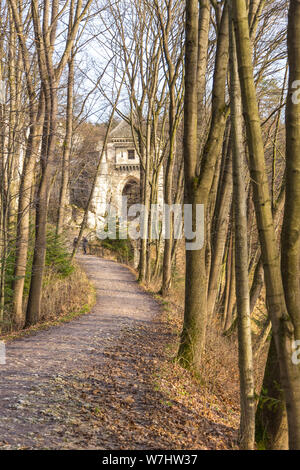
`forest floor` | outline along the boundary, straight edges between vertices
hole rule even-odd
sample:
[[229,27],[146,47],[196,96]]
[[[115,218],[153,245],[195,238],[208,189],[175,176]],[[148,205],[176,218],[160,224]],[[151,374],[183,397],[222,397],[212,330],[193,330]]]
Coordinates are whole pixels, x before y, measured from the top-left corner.
[[94,285],[97,298],[96,303],[89,314],[85,314],[68,323],[53,327],[7,343],[6,347],[7,357],[6,365],[0,365],[1,382],[0,395],[0,449],[236,449],[238,411],[233,403],[228,402],[221,396],[212,395],[185,371],[172,362],[172,350],[176,336],[164,318],[162,305],[139,286],[133,274],[126,267],[112,261],[88,255],[79,257],[79,262]]

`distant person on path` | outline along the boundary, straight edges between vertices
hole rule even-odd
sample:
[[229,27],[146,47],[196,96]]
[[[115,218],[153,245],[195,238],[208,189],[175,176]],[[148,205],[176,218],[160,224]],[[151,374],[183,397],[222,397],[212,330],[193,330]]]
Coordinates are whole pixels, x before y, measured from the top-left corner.
[[76,236],[73,241],[73,247],[75,250],[78,240],[78,239]]
[[82,245],[84,254],[86,255],[87,253],[88,240],[85,236],[82,241]]

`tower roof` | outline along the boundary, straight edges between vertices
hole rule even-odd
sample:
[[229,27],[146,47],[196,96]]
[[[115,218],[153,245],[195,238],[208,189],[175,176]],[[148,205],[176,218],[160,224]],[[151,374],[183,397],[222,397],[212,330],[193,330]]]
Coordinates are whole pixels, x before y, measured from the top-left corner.
[[120,139],[127,138],[131,140],[132,140],[132,134],[131,127],[126,121],[122,120],[110,133],[110,138],[113,139]]

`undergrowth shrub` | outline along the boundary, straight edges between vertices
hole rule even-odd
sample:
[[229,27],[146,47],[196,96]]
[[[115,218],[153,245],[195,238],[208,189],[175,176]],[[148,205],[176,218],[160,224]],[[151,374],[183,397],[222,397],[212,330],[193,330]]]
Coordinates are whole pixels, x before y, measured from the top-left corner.
[[96,244],[104,250],[108,250],[111,254],[116,256],[117,260],[122,262],[129,263],[133,260],[134,257],[132,244],[128,238],[122,238],[124,237],[119,235],[122,233],[123,229],[117,224],[115,236],[117,237],[114,239],[109,236],[109,230],[108,225],[104,230],[108,235],[106,239],[97,239]]
[[[41,314],[41,321],[45,321],[52,320],[66,314],[81,310],[84,305],[92,305],[93,290],[84,272],[75,264],[71,262],[67,238],[63,236],[57,236],[53,226],[48,225],[47,230],[47,239],[45,263],[45,270],[43,282]],[[2,333],[12,332],[14,329],[11,306],[12,302],[15,258],[16,253],[14,244],[11,242],[6,260],[5,299],[5,307],[2,328]],[[24,309],[26,309],[26,305],[29,292],[34,248],[34,228],[31,226],[24,286]]]
[[41,319],[43,321],[51,321],[64,315],[77,312],[83,308],[88,308],[93,304],[94,296],[94,292],[86,275],[78,265],[74,265],[71,273],[67,276],[58,275],[48,271],[45,277],[45,285],[42,294]]
[[74,270],[74,266],[70,260],[70,256],[66,247],[67,243],[66,239],[62,236],[56,236],[55,229],[51,227],[52,228],[48,228],[47,235],[47,243],[46,256],[45,263],[46,267],[50,268],[57,274],[64,278],[70,275]]
[[111,239],[107,239],[105,240],[101,240],[101,246],[105,249],[107,249],[119,256],[123,259],[127,261],[127,262],[132,260],[133,258],[133,251],[129,240],[125,239],[117,239],[115,240]]

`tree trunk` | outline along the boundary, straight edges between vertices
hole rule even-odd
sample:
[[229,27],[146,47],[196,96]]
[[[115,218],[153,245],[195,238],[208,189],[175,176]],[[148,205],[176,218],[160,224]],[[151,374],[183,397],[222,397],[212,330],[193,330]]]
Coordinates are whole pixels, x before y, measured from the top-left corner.
[[286,192],[283,225],[282,228],[282,247],[281,251],[282,267],[282,275],[287,308],[295,330],[295,338],[300,340],[300,103],[300,101],[294,89],[299,88],[300,80],[300,2],[295,0],[290,0],[288,31],[288,41],[289,85],[286,108]]
[[[175,100],[175,91],[174,87],[171,87],[170,92],[169,127],[169,153],[166,167],[165,188],[164,196],[165,202],[169,207],[173,204],[173,181],[174,163],[176,148],[176,125],[175,121],[176,117]],[[166,296],[170,290],[172,277],[172,253],[174,220],[173,214],[171,211],[169,224],[170,226],[169,236],[165,240],[164,247],[163,268],[162,291],[162,295]]]
[[65,220],[65,210],[68,203],[69,170],[72,140],[73,128],[73,97],[74,75],[74,52],[72,51],[70,60],[68,65],[69,69],[68,79],[67,100],[66,123],[66,132],[65,136],[63,152],[62,175],[62,179],[60,191],[57,226],[56,229],[57,234],[60,235],[63,229]]
[[[197,204],[203,204],[206,212],[217,159],[220,154],[226,121],[225,90],[228,60],[228,8],[224,6],[217,44],[215,69],[213,86],[212,115],[211,125],[208,137],[202,153],[200,174],[197,170],[197,76],[198,6],[195,0],[186,0],[186,44],[185,67],[184,135],[185,187],[185,202],[191,204],[195,216]],[[185,310],[184,315],[184,322],[178,354],[178,360],[185,367],[199,369],[205,344],[207,320],[207,283],[208,285],[205,254],[205,246],[201,249],[186,250]]]
[[34,171],[36,160],[40,145],[40,136],[43,125],[44,111],[44,103],[43,94],[41,94],[37,116],[32,109],[32,120],[30,130],[23,166],[19,195],[18,211],[17,230],[16,254],[14,274],[13,293],[14,322],[18,328],[23,328],[25,321],[25,317],[23,309],[23,295],[27,261],[30,221],[30,214],[32,191],[34,180]]
[[[209,0],[200,0],[199,3],[198,35],[198,55],[197,72],[198,116],[204,115],[204,100],[206,84],[206,73],[208,49],[210,19],[211,6]],[[203,126],[203,122],[199,119],[197,129],[197,140],[198,144],[197,149],[198,154],[200,156],[205,126]]]
[[255,437],[257,445],[259,449],[278,450],[288,450],[288,431],[286,411],[283,393],[280,383],[280,376],[278,360],[274,339],[272,337],[265,369],[264,378],[256,413],[255,424]]
[[233,28],[231,14],[230,17],[229,27],[230,33],[230,97],[232,128],[233,172],[233,198],[234,202],[235,250],[236,290],[236,297],[238,328],[239,362],[240,386],[240,399],[241,411],[239,437],[241,449],[254,449],[255,422],[255,396],[253,370],[253,359],[250,314],[250,303],[248,269],[248,237],[247,214],[247,200],[244,175],[245,169],[242,118],[242,105],[237,63],[235,38]]
[[40,318],[42,290],[43,277],[45,266],[47,227],[47,221],[49,194],[51,179],[53,172],[53,166],[54,152],[56,140],[57,99],[57,84],[50,88],[46,85],[44,86],[45,96],[45,117],[43,133],[42,150],[42,173],[37,195],[36,204],[35,241],[30,288],[26,314],[26,326],[30,326],[38,322]]
[[244,113],[249,150],[250,169],[253,187],[254,201],[265,275],[267,304],[272,324],[273,333],[279,360],[281,383],[284,390],[287,407],[289,430],[289,449],[300,449],[300,372],[298,366],[292,363],[293,346],[295,338],[293,331],[293,325],[287,312],[280,268],[280,260],[273,220],[270,194],[265,164],[264,149],[253,72],[247,11],[245,0],[232,0],[233,12],[237,44],[237,51]]
[[227,150],[225,159],[224,168],[218,191],[218,198],[216,204],[214,220],[212,227],[211,244],[212,248],[211,265],[209,280],[208,297],[208,315],[212,315],[214,311],[219,291],[219,284],[222,268],[229,223],[229,217],[231,212],[232,190],[232,153],[231,146],[229,143]]

